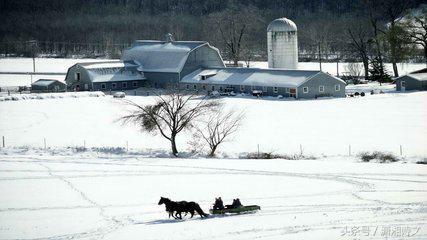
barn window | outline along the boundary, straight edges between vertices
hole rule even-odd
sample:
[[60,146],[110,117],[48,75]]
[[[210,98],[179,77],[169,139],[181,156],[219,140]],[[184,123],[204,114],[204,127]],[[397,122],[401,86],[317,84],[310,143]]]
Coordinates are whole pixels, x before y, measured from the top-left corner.
[[285,92],[286,90],[286,93],[290,93],[290,88],[286,88]]
[[319,92],[324,92],[324,86],[320,85],[322,86],[319,86]]
[[133,82],[133,87],[137,87],[138,86],[138,82]]
[[335,91],[340,91],[340,85],[338,84],[336,85],[335,86]]
[[212,92],[213,91],[215,91],[215,86],[213,84],[211,87]]
[[79,72],[76,72],[75,76],[75,80],[78,81],[80,81],[81,77]]
[[263,87],[263,92],[267,92],[268,91],[268,87],[264,86]]
[[189,90],[190,88],[188,84],[186,86],[186,90]]
[[243,92],[244,92],[245,88],[245,86],[243,85],[240,86],[240,91]]
[[273,89],[274,93],[278,93],[278,87],[274,87]]
[[116,83],[112,83],[111,87],[112,85],[112,89],[116,89],[117,85]]
[[123,82],[122,84],[122,88],[127,88],[127,82]]
[[401,81],[401,87],[405,87],[405,81]]
[[197,90],[197,85],[194,84],[193,86],[193,90]]
[[203,90],[206,90],[206,86],[204,84],[202,87]]
[[101,84],[101,89],[106,89],[106,84],[104,83]]
[[308,93],[308,87],[303,87],[303,93]]
[[219,89],[221,91],[223,91],[223,87],[221,85]]

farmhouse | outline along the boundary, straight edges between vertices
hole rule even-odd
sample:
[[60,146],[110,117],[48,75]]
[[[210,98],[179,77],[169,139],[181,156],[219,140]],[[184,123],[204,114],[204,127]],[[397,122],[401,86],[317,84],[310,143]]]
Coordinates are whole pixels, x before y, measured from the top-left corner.
[[65,80],[69,90],[76,91],[98,91],[135,89],[144,86],[147,79],[145,78],[144,73],[138,70],[139,64],[137,64],[133,61],[107,61],[105,62],[98,62],[78,63],[69,68]]
[[58,80],[52,79],[40,79],[31,84],[31,92],[37,92],[35,93],[42,92],[56,92],[65,91],[66,89],[66,84]]
[[396,82],[396,90],[399,91],[412,91],[416,90],[421,91],[426,91],[427,89],[427,68],[420,70],[400,77],[395,80]]

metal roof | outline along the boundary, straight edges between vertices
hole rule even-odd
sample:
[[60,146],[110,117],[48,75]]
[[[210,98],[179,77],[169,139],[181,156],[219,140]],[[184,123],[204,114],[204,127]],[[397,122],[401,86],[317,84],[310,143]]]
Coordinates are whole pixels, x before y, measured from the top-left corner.
[[410,74],[406,75],[408,76],[419,81],[427,81],[427,73],[412,73],[414,74]]
[[195,49],[204,45],[210,45],[206,42],[200,41],[174,41],[170,42],[147,40],[137,40],[130,49],[125,50],[123,54],[123,60],[134,60],[140,65],[139,70],[149,72],[180,72],[186,61],[189,53]]
[[53,83],[58,82],[63,83],[61,84],[66,84],[58,80],[54,79],[40,79],[32,83],[32,85],[37,86],[44,86],[42,87],[48,86]]
[[108,82],[131,81],[144,80],[146,79],[143,73],[136,71],[133,72],[131,71],[114,70],[108,71],[108,69],[99,70],[97,69],[90,69],[92,70],[88,70],[89,75],[93,83],[94,82]]
[[[256,86],[297,87],[315,75],[322,72],[318,71],[292,70],[276,69],[243,68],[218,68],[216,69],[199,69],[185,76],[182,80],[183,83],[199,83],[214,84],[235,85]],[[216,71],[216,74],[203,80],[201,76],[212,75],[213,71]]]
[[267,32],[293,32],[297,31],[297,27],[295,23],[291,20],[286,18],[281,18],[273,20],[267,27]]
[[119,60],[113,60],[111,61],[93,62],[79,63],[77,64],[87,69],[92,69],[111,68],[116,68],[135,67],[139,65],[133,61],[126,61],[126,62]]

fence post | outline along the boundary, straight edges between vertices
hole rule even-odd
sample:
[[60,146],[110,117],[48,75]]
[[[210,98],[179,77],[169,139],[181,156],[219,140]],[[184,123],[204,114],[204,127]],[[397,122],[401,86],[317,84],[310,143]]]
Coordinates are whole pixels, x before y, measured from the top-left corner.
[[44,149],[46,149],[46,138],[44,138]]
[[128,152],[129,147],[128,149],[129,144],[128,146],[128,141],[126,141],[126,151]]
[[86,149],[86,141],[84,139],[84,149]]
[[349,145],[349,150],[348,148],[349,154],[350,157],[351,155],[351,145]]
[[400,145],[400,156],[403,156],[403,152],[402,145]]
[[259,158],[259,154],[260,152],[259,148],[259,144],[257,144],[257,158]]
[[300,145],[300,153],[301,157],[303,155],[303,151],[301,143]]
[[2,136],[2,147],[5,148],[5,136]]

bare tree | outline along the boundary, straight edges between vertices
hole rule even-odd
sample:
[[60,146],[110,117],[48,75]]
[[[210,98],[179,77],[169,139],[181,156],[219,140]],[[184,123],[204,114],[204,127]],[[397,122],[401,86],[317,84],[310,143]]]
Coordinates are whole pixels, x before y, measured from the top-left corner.
[[206,142],[210,149],[209,156],[213,157],[219,145],[227,141],[238,129],[244,116],[244,112],[238,113],[231,111],[225,112],[221,109],[218,109],[215,114],[210,115],[205,124],[204,128],[197,128],[196,127],[197,131],[196,135],[201,138]]
[[365,79],[368,79],[369,75],[369,48],[370,50],[369,44],[371,37],[370,32],[367,28],[367,23],[361,22],[356,23],[358,24],[350,24],[350,25],[347,30],[347,36],[350,41],[350,46],[357,52],[363,63]]
[[346,72],[350,75],[349,76],[359,79],[362,71],[361,71],[362,69],[359,63],[351,62],[345,66],[345,68]]
[[420,11],[419,13],[414,13],[409,15],[407,19],[404,20],[402,24],[405,29],[407,30],[411,43],[421,46],[423,48],[424,58],[424,59],[427,65],[427,5],[424,5]]
[[122,117],[119,119],[125,124],[133,123],[140,126],[142,130],[153,133],[159,133],[165,138],[170,141],[173,155],[177,157],[178,153],[176,145],[176,138],[179,133],[186,129],[193,127],[193,121],[204,114],[217,107],[219,103],[215,100],[199,99],[193,95],[188,95],[178,91],[173,91],[165,95],[158,95],[154,104],[147,105],[143,106],[128,100],[125,102],[134,108],[129,114]]

